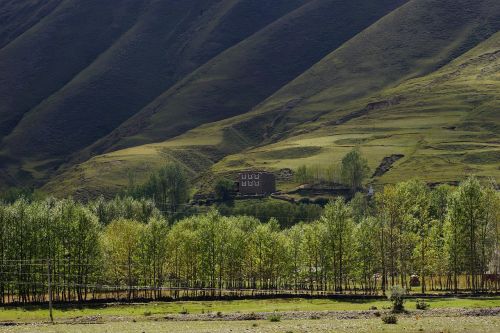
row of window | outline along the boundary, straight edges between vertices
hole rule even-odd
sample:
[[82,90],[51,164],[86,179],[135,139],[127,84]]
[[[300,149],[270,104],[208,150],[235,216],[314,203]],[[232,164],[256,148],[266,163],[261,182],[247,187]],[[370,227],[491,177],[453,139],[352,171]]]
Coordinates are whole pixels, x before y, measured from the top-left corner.
[[242,187],[248,187],[246,186],[250,187],[255,186],[257,187],[260,186],[260,182],[258,181],[244,181],[241,183]]
[[248,177],[248,179],[258,179],[260,178],[260,174],[242,174],[242,179],[247,179],[247,175]]

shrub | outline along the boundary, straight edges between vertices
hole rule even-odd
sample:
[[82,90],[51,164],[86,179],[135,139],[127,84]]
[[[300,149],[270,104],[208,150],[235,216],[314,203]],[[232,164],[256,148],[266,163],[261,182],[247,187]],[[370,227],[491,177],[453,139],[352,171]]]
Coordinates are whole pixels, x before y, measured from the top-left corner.
[[381,317],[381,313],[379,311],[375,311],[377,312],[374,312],[374,315],[377,317]]
[[180,314],[186,315],[190,313],[189,312],[186,308],[183,308],[180,312]]
[[234,181],[225,178],[221,178],[216,181],[215,188],[214,188],[217,200],[224,202],[231,200],[233,196],[234,188]]
[[253,312],[249,313],[246,317],[245,315],[245,320],[256,320],[258,319],[257,315]]
[[222,317],[222,313],[223,312],[219,311],[216,313],[217,317]]
[[144,311],[144,316],[151,316],[152,315],[151,311],[146,311],[145,313]]
[[382,317],[382,320],[384,324],[397,324],[397,322],[398,320],[396,315],[392,314],[387,314]]
[[430,305],[430,304],[427,303],[423,300],[417,300],[416,303],[416,309],[421,310],[425,310],[429,309]]
[[391,292],[389,298],[388,296],[389,299],[392,303],[392,311],[395,313],[403,312],[405,311],[404,306],[406,291],[405,289],[399,286],[395,286],[391,288]]
[[280,322],[281,320],[281,316],[279,314],[275,313],[271,315],[268,318],[269,321],[272,322]]

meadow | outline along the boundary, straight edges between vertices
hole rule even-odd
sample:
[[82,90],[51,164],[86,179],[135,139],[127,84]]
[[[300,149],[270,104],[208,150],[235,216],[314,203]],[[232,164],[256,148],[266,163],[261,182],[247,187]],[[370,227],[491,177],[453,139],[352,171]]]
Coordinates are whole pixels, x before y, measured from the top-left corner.
[[[389,311],[390,303],[386,300],[371,300],[295,299],[251,300],[184,302],[160,302],[148,303],[87,305],[83,306],[57,305],[54,311],[55,325],[48,324],[48,311],[46,307],[40,306],[10,307],[0,308],[0,332],[89,332],[93,331],[106,332],[110,331],[133,332],[163,331],[174,332],[330,332],[399,332],[403,330],[411,332],[471,332],[480,330],[484,332],[496,332],[500,324],[500,317],[485,313],[480,316],[466,312],[477,310],[494,310],[500,308],[500,297],[485,297],[483,298],[443,298],[425,299],[431,308],[425,311],[415,310],[415,300],[407,300],[406,307],[409,312],[401,316],[397,325],[384,325],[376,313]],[[268,319],[273,315],[279,320]]]

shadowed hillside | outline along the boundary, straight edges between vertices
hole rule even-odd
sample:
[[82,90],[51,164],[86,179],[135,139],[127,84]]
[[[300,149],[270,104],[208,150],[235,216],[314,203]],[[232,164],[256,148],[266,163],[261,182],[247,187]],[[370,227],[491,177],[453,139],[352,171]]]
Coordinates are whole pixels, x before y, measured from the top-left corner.
[[[352,100],[341,109],[334,108],[313,121],[304,121],[289,135],[262,146],[262,130],[283,118],[274,117],[275,113],[256,110],[244,115],[212,124],[206,125],[166,142],[130,148],[97,157],[68,171],[45,188],[51,192],[68,194],[67,189],[79,188],[77,195],[84,197],[103,191],[110,191],[126,184],[125,176],[131,169],[146,176],[150,168],[161,165],[167,159],[182,163],[194,174],[202,173],[209,168],[215,173],[224,173],[252,167],[274,170],[287,167],[296,168],[301,165],[327,165],[337,162],[355,146],[359,146],[368,158],[373,172],[387,156],[404,155],[390,171],[376,176],[372,181],[377,184],[390,183],[417,176],[430,182],[456,182],[469,173],[500,179],[498,166],[500,127],[498,111],[500,84],[500,34],[499,32],[440,69],[424,76],[406,80],[363,98]],[[289,104],[283,111],[293,110],[293,104]],[[261,126],[252,126],[255,122]]]
[[173,87],[93,148],[98,152],[108,151],[116,141],[119,148],[145,143],[159,141],[178,135],[197,125],[245,113],[335,49],[399,5],[405,2],[400,0],[381,0],[376,2],[364,0],[313,0],[215,58]]
[[[4,87],[13,103],[4,105],[4,113],[12,121],[3,123],[7,127],[17,122],[15,115],[24,115],[3,142],[4,150],[10,159],[20,160],[27,172],[36,178],[42,177],[71,154],[99,139],[156,98],[152,103],[107,138],[88,150],[92,154],[107,151],[120,139],[118,147],[162,140],[204,123],[225,118],[246,112],[340,45],[406,0],[381,0],[374,5],[372,1],[362,0],[347,2],[342,0],[286,1],[232,1],[189,1],[177,2],[153,1],[143,4],[140,11],[119,17],[133,16],[130,26],[119,35],[108,48],[96,55],[95,59],[67,82],[42,73],[41,80],[30,71],[24,74],[22,70],[27,64],[7,65],[7,61],[16,61],[7,52],[5,71],[14,76],[4,82],[26,81],[22,75],[29,75],[44,88],[45,99],[37,105],[26,100],[26,107],[15,103],[28,87]],[[43,82],[45,77],[53,84],[62,83],[53,94]],[[34,41],[23,35],[26,45],[32,45]],[[77,160],[84,160],[88,154],[78,153]],[[44,64],[38,67],[48,72],[50,66]],[[44,29],[51,29],[51,24],[45,24]],[[33,93],[29,95],[33,100],[38,94]],[[10,163],[12,169],[17,168],[16,163]],[[10,45],[14,53],[20,50]]]
[[[76,5],[76,0],[41,2],[34,0],[23,6],[10,1],[0,1],[0,15],[7,18],[0,26],[0,95],[0,132],[3,136],[0,154],[0,182],[14,184],[41,184],[50,180],[44,190],[61,194],[75,193],[82,197],[90,197],[102,192],[112,193],[125,184],[130,171],[142,178],[169,159],[182,163],[193,178],[203,173],[225,173],[244,168],[257,167],[271,170],[308,164],[332,164],[358,144],[368,157],[373,170],[393,155],[403,156],[388,172],[377,174],[374,183],[392,182],[422,171],[429,182],[454,181],[468,173],[497,177],[496,161],[498,134],[497,113],[498,103],[496,45],[500,28],[500,3],[495,0],[354,0],[303,0],[285,1],[223,0],[170,2],[155,0],[99,2],[90,1]],[[23,25],[16,25],[16,16],[23,19]],[[470,65],[466,57],[479,58]]]
[[[270,4],[247,0],[203,1],[131,1],[122,0],[109,2],[88,1],[83,5],[75,6],[76,1],[66,1],[52,14],[0,52],[0,76],[4,78],[0,87],[0,96],[5,96],[5,101],[0,108],[0,126],[4,135],[10,133],[4,140],[5,151],[13,151],[11,158],[27,158],[43,161],[52,157],[63,158],[108,133],[115,127],[139,110],[183,76],[228,47],[242,40],[301,4],[303,0],[286,0],[274,1]],[[11,82],[22,83],[13,86]]]
[[0,49],[4,47],[42,20],[54,10],[63,0],[32,0],[28,1],[10,0],[0,0],[0,26]]

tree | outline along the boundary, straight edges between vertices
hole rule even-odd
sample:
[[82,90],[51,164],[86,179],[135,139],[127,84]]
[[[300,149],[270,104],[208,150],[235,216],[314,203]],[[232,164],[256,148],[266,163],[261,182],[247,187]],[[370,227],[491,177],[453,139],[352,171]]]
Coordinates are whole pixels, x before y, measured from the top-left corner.
[[164,273],[164,268],[167,258],[167,246],[168,226],[166,220],[156,217],[155,218],[151,218],[147,225],[142,229],[142,233],[140,237],[140,242],[139,246],[141,250],[140,263],[142,267],[144,284],[149,285],[154,287],[154,297],[157,298],[162,296],[158,292],[158,287],[162,286],[165,274]]
[[350,152],[342,159],[341,168],[341,178],[343,183],[351,188],[351,191],[354,192],[360,188],[364,180],[368,175],[370,171],[367,160],[363,158],[359,149],[355,148]]
[[335,289],[340,292],[344,291],[342,285],[346,280],[346,264],[350,249],[352,249],[352,239],[354,228],[351,216],[352,214],[351,208],[345,202],[343,198],[337,198],[336,200],[331,202],[325,207],[325,211],[323,216],[321,219],[324,224],[325,222],[328,237],[327,241],[329,245],[332,261],[333,259],[333,272]]
[[[481,266],[480,252],[482,245],[480,236],[481,230],[488,222],[486,218],[485,201],[485,193],[478,180],[474,177],[469,177],[461,184],[451,197],[449,213],[450,225],[448,230],[453,239],[449,240],[450,244],[454,246],[448,250],[453,251],[459,251],[459,247],[463,247],[462,251],[465,255],[464,262],[467,268],[470,287],[473,291],[477,291],[479,286],[478,275],[485,268]],[[457,258],[455,254],[451,254],[454,261],[455,279],[456,281],[459,267],[457,265],[461,258]],[[455,290],[457,283],[455,280]]]
[[[426,276],[429,270],[429,260],[428,255],[431,244],[429,239],[433,223],[430,214],[431,197],[429,189],[423,181],[413,180],[400,184],[401,190],[401,194],[405,199],[405,222],[406,226],[404,231],[406,232],[405,239],[408,240],[407,245],[411,251],[416,262],[415,269],[419,269],[420,273],[421,290],[422,294],[426,292]],[[405,261],[409,261],[406,257]]]
[[105,230],[103,235],[102,242],[108,271],[114,279],[116,284],[119,285],[124,282],[128,285],[128,299],[130,300],[132,296],[132,287],[137,278],[138,273],[137,266],[139,255],[139,246],[143,232],[144,225],[136,221],[123,219],[118,219],[109,224]]
[[374,292],[377,286],[376,285],[377,282],[374,278],[380,267],[380,255],[379,246],[380,225],[375,217],[367,217],[362,219],[355,229],[355,260],[357,264],[355,268],[356,273],[366,293]]
[[217,200],[224,202],[232,200],[232,197],[234,193],[234,183],[232,180],[225,178],[221,178],[217,180],[215,187],[215,192]]
[[294,178],[296,182],[304,184],[309,182],[311,180],[310,171],[309,171],[307,166],[305,165],[301,165],[296,171],[294,175]]
[[149,179],[144,185],[137,187],[128,192],[137,198],[147,198],[152,199],[159,208],[168,215],[173,216],[180,211],[182,211],[183,206],[188,202],[190,189],[188,178],[182,166],[176,163],[169,163],[151,175]]

